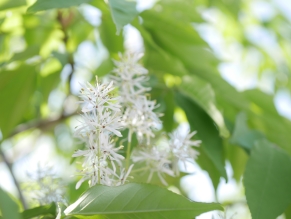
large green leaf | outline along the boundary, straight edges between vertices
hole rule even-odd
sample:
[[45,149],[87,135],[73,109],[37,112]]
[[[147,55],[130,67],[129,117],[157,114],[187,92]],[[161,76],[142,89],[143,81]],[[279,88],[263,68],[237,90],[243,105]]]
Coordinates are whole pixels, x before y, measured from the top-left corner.
[[224,119],[220,111],[217,109],[215,101],[215,94],[211,87],[208,83],[193,75],[191,76],[184,76],[183,79],[182,83],[180,87],[180,90],[189,97],[193,99],[200,107],[204,109],[204,110],[213,120],[219,128],[220,135],[224,137],[228,137],[229,133],[227,128],[224,122]]
[[27,219],[34,218],[38,216],[49,215],[56,215],[56,207],[55,203],[51,203],[53,204],[42,206],[37,207],[30,209],[28,209],[22,212],[22,217],[23,219]]
[[[201,148],[207,156],[213,163],[213,165],[208,165],[207,170],[211,170],[212,167],[219,171],[220,175],[226,179],[227,179],[227,175],[224,166],[223,148],[222,144],[222,140],[219,135],[219,133],[212,120],[202,108],[195,102],[191,99],[181,94],[177,93],[176,94],[175,98],[178,105],[185,111],[187,118],[192,130],[197,130],[197,134],[198,138],[202,140],[202,144]],[[216,188],[218,181],[217,174],[212,171],[213,173],[208,172],[210,176],[214,176],[216,178],[212,178],[213,183]]]
[[154,9],[159,10],[159,8],[166,8],[166,10],[163,10],[163,13],[177,20],[184,22],[204,22],[204,21],[201,17],[201,15],[197,12],[197,8],[195,6],[194,1],[190,0],[182,0],[184,1],[178,0],[162,0],[164,1],[160,1],[155,5]]
[[88,190],[74,203],[65,210],[65,215],[92,216],[89,218],[101,218],[98,216],[102,215],[106,218],[123,219],[134,218],[142,219],[165,218],[163,219],[193,218],[204,212],[215,210],[223,210],[219,203],[203,203],[193,202],[182,196],[176,194],[166,189],[156,186],[148,184],[129,183],[129,184],[116,187],[109,187],[101,185],[94,186]]
[[263,134],[256,130],[250,130],[248,127],[247,122],[247,118],[246,114],[242,112],[243,113],[238,114],[237,117],[235,125],[235,128],[233,133],[231,139],[230,138],[231,143],[239,145],[248,151],[249,151],[254,144],[256,140],[257,140],[265,138]]
[[116,26],[117,32],[117,34],[119,34],[124,25],[125,25],[131,22],[135,17],[138,13],[136,9],[136,2],[133,0],[109,0],[108,2],[109,4],[113,20]]
[[197,68],[195,69],[206,70],[213,69],[212,65],[217,63],[217,60],[211,52],[209,52],[209,47],[205,41],[198,34],[190,23],[185,22],[175,19],[171,16],[169,14],[163,13],[166,9],[166,7],[163,11],[159,12],[151,10],[152,11],[146,11],[141,14],[144,20],[143,25],[147,31],[151,34],[155,42],[162,48],[174,56],[180,59],[185,63],[191,63]]
[[164,50],[169,53],[175,58],[179,59],[184,65],[188,72],[196,75],[208,82],[214,91],[218,100],[228,107],[248,110],[249,102],[220,76],[216,68],[217,62],[216,58],[211,53],[207,44],[194,29],[192,25],[182,20],[177,20],[165,12],[169,9],[164,6],[163,10],[158,12],[153,10],[146,11],[141,14],[144,20],[142,24],[149,34],[152,40]]
[[0,211],[2,214],[3,219],[20,219],[22,218],[19,212],[19,210],[18,206],[5,191],[2,190],[0,186]]
[[202,169],[206,171],[208,174],[212,182],[213,186],[215,190],[217,189],[220,182],[221,174],[210,157],[205,151],[202,143],[202,146],[198,149],[196,150],[199,150],[199,155],[196,161]]
[[285,217],[286,219],[290,219],[291,217],[291,203],[288,208],[286,210],[284,214],[285,214]]
[[110,13],[103,13],[102,16],[102,22],[99,28],[100,28],[100,36],[104,45],[108,50],[111,53],[115,53],[122,52],[124,51],[123,44],[123,35],[116,35],[116,32],[114,24],[110,16]]
[[243,95],[249,99],[251,103],[248,111],[248,117],[250,120],[250,124],[252,128],[259,129],[266,137],[266,138],[275,143],[280,147],[287,151],[291,156],[291,146],[290,148],[291,137],[290,133],[291,127],[291,121],[288,120],[279,115],[273,103],[273,96],[264,93],[258,90],[249,90],[243,92]]
[[1,0],[0,5],[0,11],[3,10],[4,10],[8,9],[22,6],[26,5],[26,0],[12,0],[14,1],[8,0]]
[[282,214],[291,202],[291,157],[286,152],[270,143],[266,140],[259,140],[252,149],[250,158],[246,166],[246,170],[244,176],[244,183],[246,191],[246,197],[253,219],[273,219]]
[[67,8],[73,6],[77,6],[83,3],[87,3],[93,0],[69,0],[71,1],[65,0],[37,0],[33,5],[28,8],[27,12],[33,13],[35,12],[52,9],[61,8]]
[[6,138],[12,130],[20,121],[25,112],[25,110],[29,103],[29,100],[35,89],[36,81],[36,74],[35,67],[29,66],[22,66],[16,70],[10,71],[4,71],[0,73],[0,100],[1,104],[0,111],[0,127],[4,138]]

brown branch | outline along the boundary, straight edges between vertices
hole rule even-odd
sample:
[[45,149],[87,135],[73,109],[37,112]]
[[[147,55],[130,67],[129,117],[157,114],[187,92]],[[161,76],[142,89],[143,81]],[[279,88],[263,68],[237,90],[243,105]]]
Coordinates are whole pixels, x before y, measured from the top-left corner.
[[[60,10],[58,10],[57,19],[61,27],[61,31],[62,31],[64,35],[63,39],[63,43],[64,43],[67,49],[69,37],[67,29],[69,25],[70,25],[74,18],[74,13],[71,11],[70,10],[68,16],[64,16],[63,12]],[[71,67],[71,71],[68,77],[69,91],[70,94],[71,92],[71,82],[75,69],[75,64],[74,59],[72,54],[69,54],[68,61]]]
[[44,131],[48,130],[56,125],[61,122],[72,116],[77,115],[79,114],[76,112],[74,112],[74,113],[66,115],[62,115],[56,118],[53,118],[41,120],[34,120],[18,126],[16,128],[10,135],[9,137],[12,137],[17,134],[24,131],[31,129],[36,128],[40,129]]
[[18,192],[19,198],[21,202],[24,209],[27,209],[28,207],[26,203],[25,199],[23,195],[19,184],[14,173],[12,168],[12,164],[10,162],[7,158],[1,147],[1,144],[0,147],[0,153],[13,179],[13,180]]

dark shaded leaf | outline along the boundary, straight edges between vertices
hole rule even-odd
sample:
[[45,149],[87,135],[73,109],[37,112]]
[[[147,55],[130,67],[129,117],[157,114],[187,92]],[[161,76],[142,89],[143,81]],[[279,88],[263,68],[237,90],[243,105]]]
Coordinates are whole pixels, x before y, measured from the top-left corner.
[[53,215],[55,218],[56,211],[56,207],[55,203],[51,203],[53,204],[42,206],[41,206],[34,208],[26,210],[22,212],[22,218],[24,219],[28,219],[49,214]]
[[258,140],[251,151],[250,158],[246,166],[246,170],[244,176],[244,183],[246,191],[246,197],[253,219],[273,219],[282,214],[291,203],[291,191],[290,187],[291,183],[291,157],[286,152],[279,148],[274,146],[266,140]]
[[263,134],[258,131],[249,129],[247,123],[247,117],[245,113],[242,113],[238,114],[236,119],[235,128],[231,138],[230,141],[232,144],[236,144],[239,145],[245,149],[249,152],[251,148],[257,140],[265,138]]
[[183,79],[180,89],[181,91],[196,102],[212,119],[216,124],[218,126],[220,135],[224,137],[228,137],[229,133],[227,128],[224,122],[224,119],[220,111],[217,109],[215,99],[215,94],[210,84],[193,75],[191,76],[184,76]]
[[[213,167],[218,170],[221,176],[227,179],[227,175],[224,166],[222,139],[220,138],[219,133],[212,120],[202,108],[196,103],[192,100],[185,96],[179,93],[176,93],[175,98],[177,103],[185,112],[192,131],[197,130],[197,138],[202,140],[201,150],[203,150],[207,156],[213,163]],[[215,186],[218,179],[212,179]]]

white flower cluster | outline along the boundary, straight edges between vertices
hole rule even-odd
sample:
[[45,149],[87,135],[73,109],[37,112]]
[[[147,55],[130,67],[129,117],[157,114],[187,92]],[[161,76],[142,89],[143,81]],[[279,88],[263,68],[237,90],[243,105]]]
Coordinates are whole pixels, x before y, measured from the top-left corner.
[[190,139],[194,136],[196,132],[193,132],[183,137],[179,131],[176,131],[170,135],[170,142],[168,143],[168,147],[158,147],[152,145],[150,139],[155,137],[153,131],[161,122],[158,115],[153,110],[156,108],[155,101],[148,100],[146,96],[146,92],[151,90],[151,88],[145,86],[148,79],[147,75],[148,71],[138,63],[140,56],[128,53],[123,56],[121,54],[120,57],[121,61],[114,61],[116,67],[113,71],[114,75],[110,77],[118,85],[121,98],[120,100],[120,104],[123,108],[123,119],[124,127],[129,129],[128,141],[131,142],[131,134],[135,132],[140,143],[146,138],[146,146],[137,148],[133,152],[131,158],[134,163],[139,162],[144,162],[146,167],[150,172],[148,179],[149,182],[155,172],[164,184],[167,184],[162,175],[165,173],[171,176],[175,176],[179,175],[178,162],[186,163],[187,160],[190,160],[196,157],[198,153],[191,146],[199,146],[201,141],[191,141]]
[[137,55],[127,53],[124,55],[119,54],[121,61],[114,61],[116,67],[113,71],[114,75],[111,76],[111,78],[119,88],[119,93],[121,97],[120,102],[123,108],[123,116],[122,118],[124,127],[128,128],[129,132],[128,141],[131,142],[131,136],[135,132],[140,143],[145,139],[147,144],[150,145],[150,138],[155,137],[153,130],[158,127],[161,122],[158,115],[153,111],[156,107],[155,101],[148,100],[145,93],[151,89],[144,86],[148,79],[147,75],[148,71],[142,66],[137,61],[142,57]]
[[98,183],[103,185],[114,186],[120,185],[124,183],[132,167],[129,168],[127,172],[121,167],[124,157],[117,153],[123,147],[115,148],[114,143],[111,139],[113,135],[120,137],[122,136],[119,130],[122,128],[121,122],[120,109],[121,106],[118,103],[118,98],[111,95],[111,94],[114,89],[113,82],[100,84],[97,79],[95,87],[88,83],[82,86],[80,93],[83,114],[81,116],[80,125],[76,127],[75,136],[77,137],[86,144],[86,149],[76,151],[72,156],[74,157],[84,156],[84,160],[80,174],[82,177],[77,184],[75,188],[79,188],[84,181],[89,180],[90,187]]
[[148,170],[150,173],[148,179],[148,183],[152,178],[153,174],[156,173],[164,185],[168,185],[166,181],[163,177],[163,174],[167,174],[173,177],[178,176],[180,172],[179,170],[178,163],[181,162],[186,166],[186,162],[192,161],[199,153],[191,147],[194,146],[199,146],[201,142],[200,140],[194,141],[190,140],[195,134],[197,132],[187,133],[186,136],[182,135],[180,131],[177,130],[170,134],[170,139],[169,144],[163,147],[154,146],[140,149],[139,148],[133,151],[132,158],[133,162],[140,162],[144,163],[147,168],[143,168],[143,170]]
[[[161,123],[159,115],[153,111],[157,107],[155,101],[149,100],[146,92],[152,89],[145,86],[148,79],[147,75],[148,71],[138,63],[140,56],[127,53],[124,56],[120,55],[120,61],[114,61],[116,67],[110,76],[111,82],[99,84],[97,80],[96,86],[93,86],[89,83],[82,85],[81,94],[82,114],[80,124],[76,129],[75,135],[85,143],[87,148],[84,150],[79,150],[74,153],[73,157],[84,156],[83,168],[81,172],[82,177],[76,186],[78,188],[82,182],[89,180],[89,185],[101,184],[111,186],[115,186],[123,184],[126,180],[133,166],[129,166],[130,158],[135,163],[142,163],[149,172],[148,182],[152,179],[155,172],[158,176],[164,185],[168,184],[162,175],[167,174],[174,177],[179,175],[178,163],[181,162],[186,166],[186,161],[190,160],[196,157],[198,153],[191,146],[199,146],[200,141],[191,141],[196,132],[189,133],[183,137],[179,131],[170,134],[170,140],[166,147],[161,147],[155,146],[151,140],[155,136],[154,131]],[[121,137],[120,131],[123,127],[128,129],[128,143],[126,156],[126,165],[127,171],[121,167],[124,159],[118,152],[123,146],[116,148],[114,142],[111,140],[113,135]],[[132,154],[130,149],[133,132],[137,136],[140,146],[135,148]],[[118,88],[120,97],[116,97],[112,95],[114,89],[113,81]]]
[[66,204],[66,200],[64,199],[65,191],[65,187],[61,179],[57,177],[53,170],[52,166],[50,166],[46,165],[42,166],[39,164],[37,165],[37,169],[35,172],[31,173],[27,173],[28,177],[30,178],[30,182],[26,184],[24,190],[28,195],[28,197],[35,201],[40,205],[44,205],[49,204],[53,202]]

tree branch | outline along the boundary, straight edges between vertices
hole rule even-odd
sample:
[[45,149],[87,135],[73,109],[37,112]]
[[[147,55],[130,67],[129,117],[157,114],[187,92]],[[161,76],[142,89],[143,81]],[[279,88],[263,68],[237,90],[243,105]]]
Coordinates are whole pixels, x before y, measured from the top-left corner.
[[23,195],[19,184],[15,176],[12,168],[12,164],[10,162],[7,158],[0,145],[0,153],[3,159],[3,160],[8,168],[9,171],[13,179],[15,185],[17,189],[19,197],[24,209],[27,209],[28,206],[27,205],[25,199]]
[[16,127],[16,129],[11,133],[9,137],[13,137],[15,135],[19,133],[33,128],[37,128],[42,130],[44,131],[49,129],[53,127],[59,123],[65,120],[70,117],[78,114],[79,113],[75,112],[74,113],[66,115],[62,115],[56,118],[53,118],[41,120],[34,120],[24,124],[22,124]]

